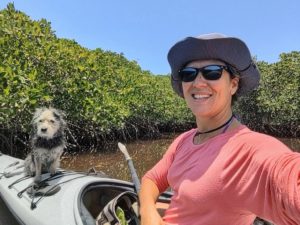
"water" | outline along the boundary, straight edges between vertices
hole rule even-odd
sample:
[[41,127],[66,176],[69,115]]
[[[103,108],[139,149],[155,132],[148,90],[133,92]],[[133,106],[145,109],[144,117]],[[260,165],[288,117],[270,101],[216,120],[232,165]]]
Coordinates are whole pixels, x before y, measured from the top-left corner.
[[[131,181],[130,172],[128,169],[127,164],[123,155],[117,148],[117,144],[113,149],[115,151],[108,153],[81,153],[74,156],[69,154],[65,155],[65,156],[62,160],[62,168],[74,170],[79,171],[86,171],[90,168],[94,167],[98,171],[102,171],[108,175],[112,177],[124,180]],[[132,158],[139,177],[142,177],[143,174],[159,161],[159,160],[163,155],[166,150],[173,140],[178,134],[169,134],[171,135],[166,135],[162,138],[157,140],[152,140],[144,141],[140,140],[130,143],[125,144]],[[292,150],[296,151],[296,150],[300,151],[300,139],[290,139],[286,138],[280,140],[290,147]]]
[[[130,172],[127,165],[124,155],[117,149],[117,143],[113,149],[112,148],[113,152],[101,153],[94,152],[90,153],[80,153],[75,155],[67,154],[64,156],[61,162],[61,167],[65,169],[69,169],[79,171],[86,171],[93,167],[98,171],[102,171],[108,175],[112,177],[124,180],[131,180]],[[156,140],[138,140],[134,142],[130,143],[124,143],[133,161],[139,177],[140,177],[148,170],[161,158],[168,147],[176,135],[167,135],[160,139]]]

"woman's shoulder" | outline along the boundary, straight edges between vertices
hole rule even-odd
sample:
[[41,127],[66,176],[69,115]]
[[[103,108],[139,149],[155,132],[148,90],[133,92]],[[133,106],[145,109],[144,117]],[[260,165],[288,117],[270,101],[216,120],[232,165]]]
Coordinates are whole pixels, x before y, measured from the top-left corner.
[[244,125],[242,125],[239,131],[238,131],[236,136],[241,139],[249,141],[255,140],[255,142],[261,141],[262,140],[274,142],[278,142],[280,141],[276,138],[270,135],[266,134],[251,130],[251,129]]
[[197,128],[193,128],[191,129],[186,131],[182,133],[177,137],[180,138],[187,138],[187,137],[195,135],[196,131],[197,133]]
[[195,128],[193,128],[187,131],[185,131],[175,136],[175,137],[174,141],[179,142],[180,142],[187,139],[187,138],[192,137],[194,136],[197,131],[197,129]]
[[270,135],[254,131],[245,126],[242,126],[244,127],[238,131],[235,136],[235,140],[241,144],[256,149],[268,149],[277,150],[275,149],[282,150],[290,150],[286,145],[277,138],[274,137]]
[[[197,129],[195,128],[193,128],[180,134],[176,136],[172,143],[170,147],[173,148],[177,149],[184,143],[190,143],[188,142],[192,143],[193,138],[195,134],[197,131]],[[188,140],[189,139],[191,140]]]

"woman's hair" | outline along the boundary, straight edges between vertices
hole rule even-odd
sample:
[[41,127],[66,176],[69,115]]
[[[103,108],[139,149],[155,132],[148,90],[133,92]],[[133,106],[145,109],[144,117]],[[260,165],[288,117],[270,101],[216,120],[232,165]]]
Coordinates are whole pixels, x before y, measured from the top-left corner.
[[[230,75],[230,78],[233,79],[236,77],[240,77],[240,74],[238,70],[233,66],[226,62],[224,62],[228,68],[228,71]],[[237,94],[236,94],[240,88],[240,83],[238,83],[238,88],[235,94],[232,96],[232,100],[231,105],[235,105],[234,104],[237,100]]]

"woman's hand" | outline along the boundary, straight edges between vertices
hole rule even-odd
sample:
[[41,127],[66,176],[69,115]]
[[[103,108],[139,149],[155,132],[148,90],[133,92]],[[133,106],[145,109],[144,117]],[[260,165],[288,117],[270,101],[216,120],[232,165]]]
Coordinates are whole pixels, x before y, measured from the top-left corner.
[[165,225],[165,224],[161,217],[157,211],[156,209],[154,210],[152,210],[146,213],[146,215],[141,216],[141,225]]
[[165,224],[161,217],[156,208],[156,200],[159,196],[159,192],[157,187],[151,180],[147,179],[143,179],[142,181],[141,190],[139,194],[140,202],[141,225],[163,225]]

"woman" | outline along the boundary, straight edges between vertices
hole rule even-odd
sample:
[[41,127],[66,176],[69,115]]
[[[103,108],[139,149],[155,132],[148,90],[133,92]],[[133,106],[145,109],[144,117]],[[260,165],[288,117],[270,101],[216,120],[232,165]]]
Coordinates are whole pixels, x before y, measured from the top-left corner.
[[[259,72],[251,58],[250,52],[244,42],[236,38],[228,37],[221,34],[208,34],[197,37],[189,37],[175,44],[168,53],[168,58],[172,71],[172,87],[177,94],[184,98],[196,119],[197,127],[182,134],[174,140],[162,159],[143,177],[140,195],[142,225],[170,224],[191,225],[195,224],[204,225],[248,225],[252,224],[256,216],[273,222],[277,225],[284,224],[300,224],[300,199],[299,192],[300,154],[292,152],[288,147],[272,137],[252,131],[237,120],[232,111],[232,99],[245,94],[257,87],[259,82]],[[160,193],[164,191],[169,187],[173,189],[174,194],[163,218],[156,211],[155,202]]]

